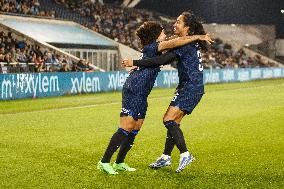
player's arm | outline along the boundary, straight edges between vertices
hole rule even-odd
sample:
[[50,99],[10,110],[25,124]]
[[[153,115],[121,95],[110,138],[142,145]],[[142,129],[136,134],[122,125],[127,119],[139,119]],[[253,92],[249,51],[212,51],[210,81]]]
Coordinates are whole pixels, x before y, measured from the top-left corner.
[[152,58],[148,59],[134,60],[128,59],[124,59],[122,62],[122,66],[125,67],[138,66],[149,67],[153,66],[169,64],[178,57],[175,53],[171,52],[169,52],[162,55]]
[[177,35],[173,35],[168,37],[167,36],[166,41],[178,38],[180,36]]
[[194,41],[200,40],[201,41],[205,41],[209,44],[211,44],[213,42],[209,35],[207,34],[205,35],[199,35],[187,36],[175,38],[165,41],[160,42],[158,47],[158,51],[160,52],[164,50],[170,49],[178,47],[185,45]]

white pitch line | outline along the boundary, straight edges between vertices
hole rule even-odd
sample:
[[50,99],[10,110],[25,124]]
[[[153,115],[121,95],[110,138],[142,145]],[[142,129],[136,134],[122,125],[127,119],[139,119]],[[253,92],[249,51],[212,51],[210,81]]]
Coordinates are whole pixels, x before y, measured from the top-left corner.
[[[18,115],[24,114],[35,113],[50,112],[55,111],[66,110],[81,109],[86,108],[90,108],[99,106],[112,105],[120,104],[121,102],[122,101],[119,101],[115,102],[111,102],[98,104],[88,105],[84,105],[71,107],[55,108],[42,110],[38,110],[23,112],[10,113],[4,114],[0,114],[0,116]],[[163,97],[158,97],[148,98],[148,100],[161,99],[168,98],[172,98],[168,96],[161,96]]]
[[225,88],[218,90],[220,89],[215,89],[217,90],[206,92],[209,93],[216,92],[223,91],[221,92],[228,91],[237,91],[241,90],[254,89],[265,88],[269,87],[282,86],[284,85],[284,83],[280,83],[282,84],[272,85],[259,86],[251,87],[243,87],[239,88],[227,89],[223,89]]
[[[121,101],[116,101],[118,102],[112,102],[97,104],[89,105],[85,105],[70,107],[56,108],[41,110],[30,111],[24,112],[9,113],[5,114],[0,114],[0,116],[4,116],[17,115],[33,113],[49,112],[53,111],[68,110],[79,109],[97,107],[97,106],[112,105],[116,105],[121,103]],[[280,86],[284,85],[284,83],[280,83],[282,84],[274,85],[259,86],[253,87],[236,88],[232,89],[223,89],[212,91],[205,92],[208,93],[220,92],[229,91],[234,91],[251,89],[262,88],[278,86]],[[167,99],[173,98],[170,96],[159,96],[161,97],[156,97],[148,98],[148,100],[164,99],[168,98]]]

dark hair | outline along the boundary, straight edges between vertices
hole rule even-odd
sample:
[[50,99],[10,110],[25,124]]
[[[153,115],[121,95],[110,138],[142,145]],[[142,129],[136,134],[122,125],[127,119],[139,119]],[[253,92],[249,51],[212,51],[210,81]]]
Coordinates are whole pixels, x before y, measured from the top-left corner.
[[161,33],[163,29],[163,28],[159,23],[152,21],[149,21],[145,22],[137,29],[136,34],[139,38],[141,42],[142,48],[146,45],[150,44],[157,40],[157,39]]
[[[189,27],[189,35],[205,35],[206,33],[203,27],[201,18],[200,18],[196,16],[191,12],[187,11],[189,12],[184,12],[181,14],[183,17],[184,24]],[[199,46],[202,50],[206,50],[208,49],[207,45],[205,41],[198,41]]]

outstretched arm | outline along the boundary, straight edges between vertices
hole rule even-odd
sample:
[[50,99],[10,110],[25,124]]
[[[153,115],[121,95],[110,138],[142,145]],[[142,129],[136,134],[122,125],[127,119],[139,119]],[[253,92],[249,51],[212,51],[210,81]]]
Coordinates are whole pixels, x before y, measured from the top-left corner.
[[178,38],[180,36],[174,35],[170,36],[166,38],[167,41],[170,40]]
[[165,41],[160,42],[158,47],[158,51],[160,52],[167,49],[170,49],[182,46],[197,40],[205,41],[210,44],[213,42],[211,38],[210,38],[208,34],[204,35],[198,35],[188,36],[180,37],[172,39]]
[[138,60],[124,59],[122,62],[122,66],[125,67],[138,66],[149,67],[153,66],[169,64],[178,57],[175,53],[169,52],[164,54],[153,58],[147,59]]

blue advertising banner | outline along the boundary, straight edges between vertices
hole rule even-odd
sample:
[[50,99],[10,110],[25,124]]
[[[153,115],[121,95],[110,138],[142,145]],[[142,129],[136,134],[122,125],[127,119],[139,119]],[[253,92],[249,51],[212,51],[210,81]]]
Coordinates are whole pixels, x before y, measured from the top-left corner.
[[[128,72],[96,72],[88,73],[82,72],[62,73],[58,73],[30,73],[8,74],[0,74],[0,100],[4,100],[26,98],[31,98],[46,97],[67,95],[85,93],[92,93],[112,91],[117,91],[121,90],[125,81],[128,76]],[[259,79],[280,78],[284,78],[284,68],[258,68],[254,69],[222,69],[204,70],[204,83],[240,82],[241,82]],[[155,85],[155,87],[165,88],[174,87],[178,84],[178,71],[161,71],[158,76]]]

